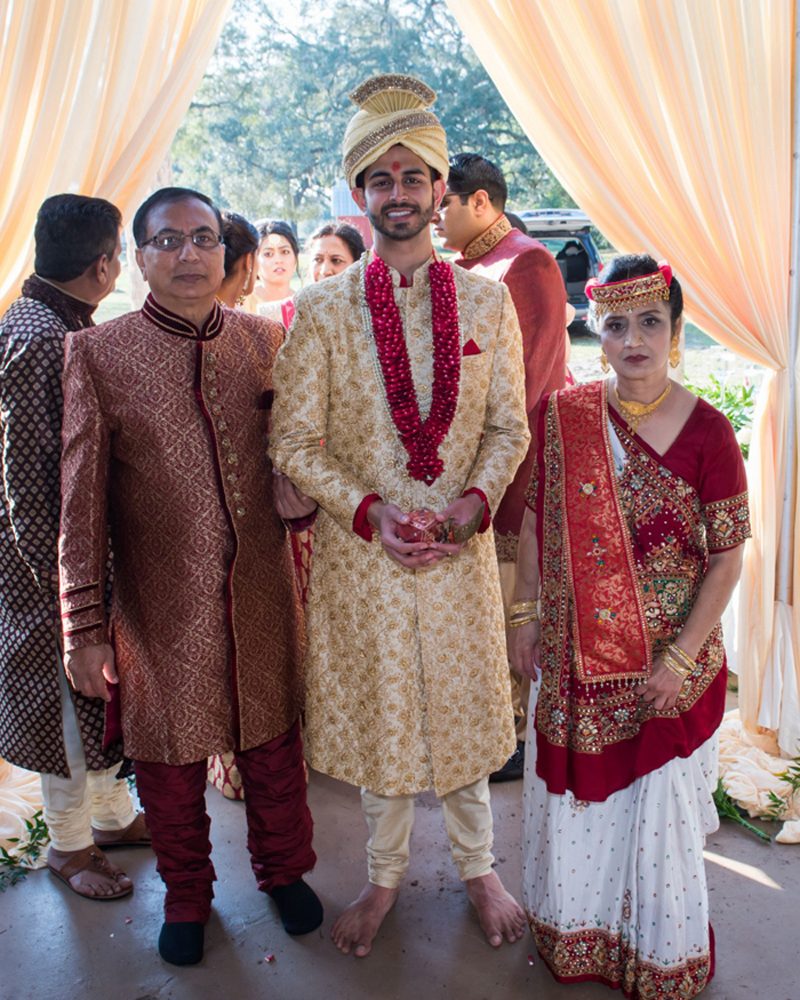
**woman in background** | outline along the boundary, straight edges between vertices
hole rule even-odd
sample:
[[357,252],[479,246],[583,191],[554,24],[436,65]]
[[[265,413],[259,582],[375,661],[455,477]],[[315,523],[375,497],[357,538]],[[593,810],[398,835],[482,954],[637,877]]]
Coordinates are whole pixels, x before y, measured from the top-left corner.
[[354,227],[346,223],[329,222],[317,229],[308,240],[307,246],[312,280],[316,282],[339,273],[361,258],[366,248],[360,232]]
[[260,242],[258,230],[242,216],[231,212],[222,212],[225,253],[224,264],[225,276],[216,298],[220,303],[231,308],[243,306],[246,298],[253,292],[256,277],[255,270],[255,258]]
[[299,246],[296,236],[288,223],[278,220],[267,220],[258,226],[260,241],[256,261],[258,282],[255,289],[256,310],[258,314],[283,323],[287,331],[294,315],[293,295],[291,281],[297,270],[299,259]]

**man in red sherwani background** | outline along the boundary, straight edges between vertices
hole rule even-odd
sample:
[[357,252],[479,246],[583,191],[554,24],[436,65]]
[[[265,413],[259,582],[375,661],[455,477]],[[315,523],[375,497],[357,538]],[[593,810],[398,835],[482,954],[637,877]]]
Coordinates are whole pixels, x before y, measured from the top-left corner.
[[[435,227],[446,248],[457,251],[456,264],[507,285],[516,309],[522,334],[526,381],[526,402],[531,440],[529,450],[495,515],[494,528],[504,602],[507,610],[513,600],[518,540],[525,507],[524,493],[529,481],[537,444],[537,420],[541,396],[566,386],[566,292],[558,265],[544,245],[512,227],[504,213],[508,190],[502,170],[481,155],[463,152],[450,157],[450,172]],[[523,777],[525,737],[530,680],[511,671],[518,746],[506,765],[490,777],[490,781],[512,780]]]
[[[322,923],[322,904],[301,877],[315,865],[299,726],[302,691],[302,615],[286,530],[276,509],[267,444],[273,360],[284,336],[279,324],[221,307],[215,298],[223,277],[222,222],[218,211],[206,196],[178,187],[157,191],[140,208],[133,222],[137,262],[151,291],[142,309],[69,338],[65,365],[60,563],[66,668],[75,689],[118,705],[125,751],[135,762],[138,792],[147,812],[158,868],[167,889],[159,950],[164,960],[178,965],[200,962],[213,895],[208,816],[205,809],[206,757],[233,749],[245,791],[249,851],[259,888],[273,897],[287,933],[307,933]],[[102,599],[107,527],[110,522],[115,574],[110,627],[106,624]]]

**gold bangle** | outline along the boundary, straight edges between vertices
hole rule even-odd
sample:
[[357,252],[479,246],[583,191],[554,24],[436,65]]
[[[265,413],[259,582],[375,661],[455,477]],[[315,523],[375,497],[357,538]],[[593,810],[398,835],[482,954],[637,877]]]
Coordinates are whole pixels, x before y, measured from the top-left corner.
[[674,665],[671,661],[664,659],[665,667],[683,682],[686,680],[689,675],[688,673]]
[[684,682],[692,672],[676,658],[672,652],[672,647],[667,647],[662,655],[663,661],[668,670]]
[[538,613],[538,601],[527,599],[512,603],[509,610],[510,615],[513,616],[520,613],[527,613],[532,611]]
[[697,665],[696,661],[693,659],[680,647],[677,644],[673,643],[669,648],[670,653],[680,661],[690,672],[694,671]]
[[530,615],[525,616],[519,615],[509,621],[509,627],[514,628],[527,624],[537,622],[539,621],[538,616]]
[[531,608],[526,611],[518,611],[511,614],[508,618],[511,622],[522,619],[530,619],[538,621],[539,617],[538,612],[536,608]]

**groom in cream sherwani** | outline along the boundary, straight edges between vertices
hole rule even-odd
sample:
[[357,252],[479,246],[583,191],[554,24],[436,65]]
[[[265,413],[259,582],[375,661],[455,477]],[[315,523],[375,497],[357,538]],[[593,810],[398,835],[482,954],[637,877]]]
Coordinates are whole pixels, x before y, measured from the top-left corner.
[[[335,923],[332,935],[340,950],[366,956],[407,870],[415,794],[432,787],[440,798],[454,862],[491,945],[521,939],[527,921],[492,867],[492,823],[487,776],[505,762],[516,746],[506,657],[504,615],[490,521],[527,450],[528,438],[521,334],[507,287],[440,262],[432,250],[430,220],[445,190],[448,162],[445,134],[429,107],[437,95],[417,79],[394,75],[369,79],[350,96],[358,106],[344,139],[344,168],[355,199],[375,228],[375,250],[341,274],[302,291],[296,299],[296,318],[275,366],[272,456],[276,468],[319,505],[308,610],[306,754],[311,767],[359,787],[368,828],[368,886]],[[438,522],[454,522],[458,542],[404,542],[409,512],[423,508],[438,512]]]

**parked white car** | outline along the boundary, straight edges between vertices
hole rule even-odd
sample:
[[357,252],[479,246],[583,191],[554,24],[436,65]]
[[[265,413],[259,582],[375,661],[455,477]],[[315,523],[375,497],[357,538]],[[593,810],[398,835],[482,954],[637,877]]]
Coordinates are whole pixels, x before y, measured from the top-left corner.
[[569,209],[541,209],[537,210],[523,210],[516,213],[525,224],[529,235],[543,243],[557,260],[566,288],[568,302],[576,309],[575,322],[584,323],[588,312],[588,301],[584,289],[587,280],[599,274],[602,265],[598,250],[591,234],[591,221],[582,211]]

